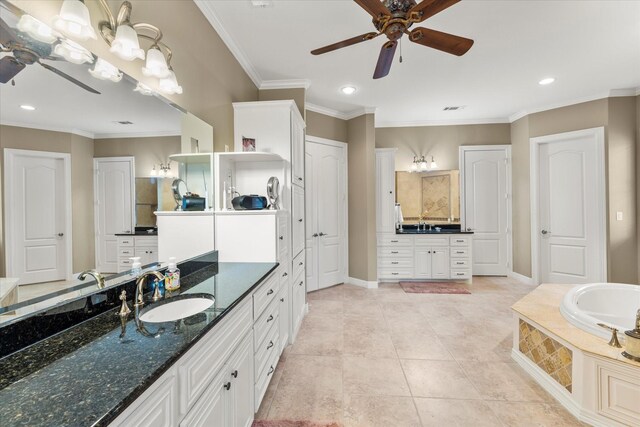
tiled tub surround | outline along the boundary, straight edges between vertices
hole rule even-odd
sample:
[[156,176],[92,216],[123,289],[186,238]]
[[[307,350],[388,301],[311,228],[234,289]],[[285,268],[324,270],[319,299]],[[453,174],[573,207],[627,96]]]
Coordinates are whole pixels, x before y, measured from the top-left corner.
[[166,332],[153,339],[137,332],[132,313],[123,326],[116,314],[116,307],[0,360],[0,384],[4,376],[33,364],[38,365],[38,370],[7,381],[0,391],[0,418],[2,426],[74,426],[105,425],[112,421],[161,376],[204,335],[221,321],[263,281],[278,265],[273,263],[219,263],[182,277],[180,293],[205,293],[215,295],[215,304],[204,312],[181,321],[146,326],[154,331],[161,325]]
[[[624,358],[621,354],[622,350],[609,346],[607,340],[588,333],[569,323],[562,315],[559,307],[564,296],[573,285],[543,284],[513,305],[514,323],[513,357],[536,381],[556,398],[560,403],[577,417],[590,424],[598,426],[640,426],[640,363]],[[570,370],[570,379],[569,372],[563,373],[563,369]],[[570,359],[567,352],[571,353]]]

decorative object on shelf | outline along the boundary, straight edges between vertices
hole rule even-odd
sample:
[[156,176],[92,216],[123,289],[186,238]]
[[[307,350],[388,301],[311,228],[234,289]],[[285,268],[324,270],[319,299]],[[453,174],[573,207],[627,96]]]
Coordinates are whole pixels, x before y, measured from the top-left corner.
[[[178,83],[170,62],[172,55],[171,49],[162,41],[163,33],[159,28],[151,24],[142,22],[133,23],[130,21],[132,10],[132,4],[128,1],[124,1],[120,6],[116,17],[111,11],[106,0],[97,0],[103,12],[107,19],[99,22],[98,27],[101,37],[110,47],[110,51],[123,60],[132,61],[136,59],[146,60],[145,65],[142,69],[143,75],[158,78],[160,91],[166,94],[182,94],[182,88]],[[96,39],[96,32],[92,26],[89,11],[85,4],[80,0],[64,0],[59,14],[54,19],[54,27],[63,34],[70,38],[81,40]],[[144,49],[140,47],[140,39],[150,41],[151,45],[145,55]]]
[[275,210],[279,209],[280,187],[279,181],[277,177],[274,176],[269,178],[267,185],[267,195],[269,202],[269,208]]
[[242,139],[242,144],[243,152],[255,152],[256,150],[256,143],[255,138],[247,138],[243,136]]
[[261,210],[267,208],[267,198],[263,196],[255,195],[244,195],[233,198],[232,204],[235,210]]
[[175,210],[182,210],[182,200],[184,196],[188,194],[188,188],[185,182],[181,179],[175,179],[172,183],[172,190],[173,196],[177,206],[176,206]]

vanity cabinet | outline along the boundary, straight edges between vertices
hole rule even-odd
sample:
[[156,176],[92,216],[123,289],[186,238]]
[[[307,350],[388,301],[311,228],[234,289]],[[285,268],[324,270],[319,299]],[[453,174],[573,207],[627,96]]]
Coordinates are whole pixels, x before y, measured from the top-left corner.
[[123,236],[117,236],[118,266],[118,273],[132,269],[131,257],[140,257],[140,261],[143,266],[152,263],[158,262],[158,236],[135,236],[137,235]]
[[415,251],[415,277],[425,279],[449,279],[449,248],[433,247],[421,247]]

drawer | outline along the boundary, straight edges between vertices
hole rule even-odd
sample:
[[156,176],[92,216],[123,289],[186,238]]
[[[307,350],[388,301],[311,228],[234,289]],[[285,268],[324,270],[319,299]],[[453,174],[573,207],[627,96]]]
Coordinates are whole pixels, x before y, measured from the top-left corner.
[[429,246],[427,247],[436,246],[449,246],[449,238],[450,237],[446,236],[423,235],[421,236],[415,236],[415,247],[422,247]]
[[135,246],[153,246],[157,247],[158,245],[158,237],[156,236],[135,236],[134,239]]
[[133,247],[134,245],[134,238],[132,237],[117,236],[117,245],[120,246],[128,246]]
[[180,399],[180,414],[184,415],[194,404],[222,367],[234,349],[245,337],[250,332],[253,323],[252,314],[252,303],[247,299],[241,303],[210,332],[205,335],[178,363]]
[[470,268],[471,263],[469,259],[463,258],[451,258],[451,268]]
[[133,257],[135,252],[133,245],[132,247],[122,247],[118,249],[118,256],[123,257]]
[[469,257],[470,253],[470,249],[469,248],[461,247],[455,247],[451,249],[450,254],[451,258]]
[[262,373],[260,373],[256,382],[254,395],[255,401],[255,408],[259,408],[265,393],[272,378],[276,368],[278,361],[279,356],[277,351],[273,353],[265,366],[265,368]]
[[118,265],[127,268],[125,269],[129,269],[132,263],[132,261],[128,258],[119,258],[118,263]]
[[414,265],[414,261],[413,258],[383,258],[379,260],[378,265],[380,269],[385,269],[389,268],[394,269],[408,269],[406,268],[412,269]]
[[464,280],[471,279],[471,270],[467,268],[468,269],[462,269],[452,268],[451,271],[451,279],[460,279]]
[[409,248],[404,248],[400,247],[396,248],[390,247],[382,247],[378,249],[378,258],[391,258],[408,257],[413,258],[414,254],[413,249]]
[[450,245],[453,246],[465,246],[469,247],[470,245],[471,237],[463,235],[459,235],[455,236],[451,236],[450,239]]
[[267,364],[272,358],[272,354],[278,352],[279,347],[279,331],[278,324],[274,323],[269,330],[267,338],[255,347],[254,382],[257,383]]
[[292,269],[293,273],[292,277],[297,277],[301,272],[305,270],[305,251],[303,251],[300,253],[293,259],[292,264]]
[[271,327],[275,324],[278,325],[279,305],[279,299],[274,299],[274,300],[260,317],[254,324],[254,344],[256,349],[267,337]]
[[413,274],[413,269],[392,269],[385,268],[378,270],[378,275],[380,279],[397,279],[412,278],[414,273]]
[[395,235],[390,234],[388,235],[379,235],[377,240],[378,246],[387,247],[413,247],[413,236],[409,236]]
[[262,313],[266,308],[275,298],[279,290],[279,281],[273,273],[266,281],[253,293],[253,316],[254,320],[259,318]]

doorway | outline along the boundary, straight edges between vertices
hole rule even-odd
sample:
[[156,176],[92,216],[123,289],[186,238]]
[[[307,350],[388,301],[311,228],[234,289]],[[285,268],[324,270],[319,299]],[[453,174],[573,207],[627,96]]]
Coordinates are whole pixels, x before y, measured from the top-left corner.
[[71,194],[71,154],[13,149],[5,149],[4,154],[5,230],[6,244],[5,257],[7,276],[20,279],[20,285],[70,279],[72,274],[72,252],[71,219],[72,215]]
[[605,282],[607,278],[605,166],[604,127],[545,136],[531,139],[532,270],[534,283],[570,283],[575,284],[597,282]]
[[493,146],[460,146],[461,196],[461,229],[474,232],[472,243],[472,275],[484,275],[507,276],[511,257],[511,235],[510,231],[511,215],[510,197],[511,187],[510,159],[511,155],[511,147],[506,145],[497,145]]
[[307,292],[318,290],[344,282],[347,274],[347,211],[348,207],[347,190],[347,147],[345,143],[314,137],[307,137],[305,152],[305,175],[306,183],[305,200],[307,221],[306,222]]
[[102,273],[113,273],[118,272],[118,254],[116,233],[133,233],[135,220],[135,166],[133,157],[110,157],[108,158],[94,158],[95,183],[94,194],[95,199],[96,263],[96,269]]

